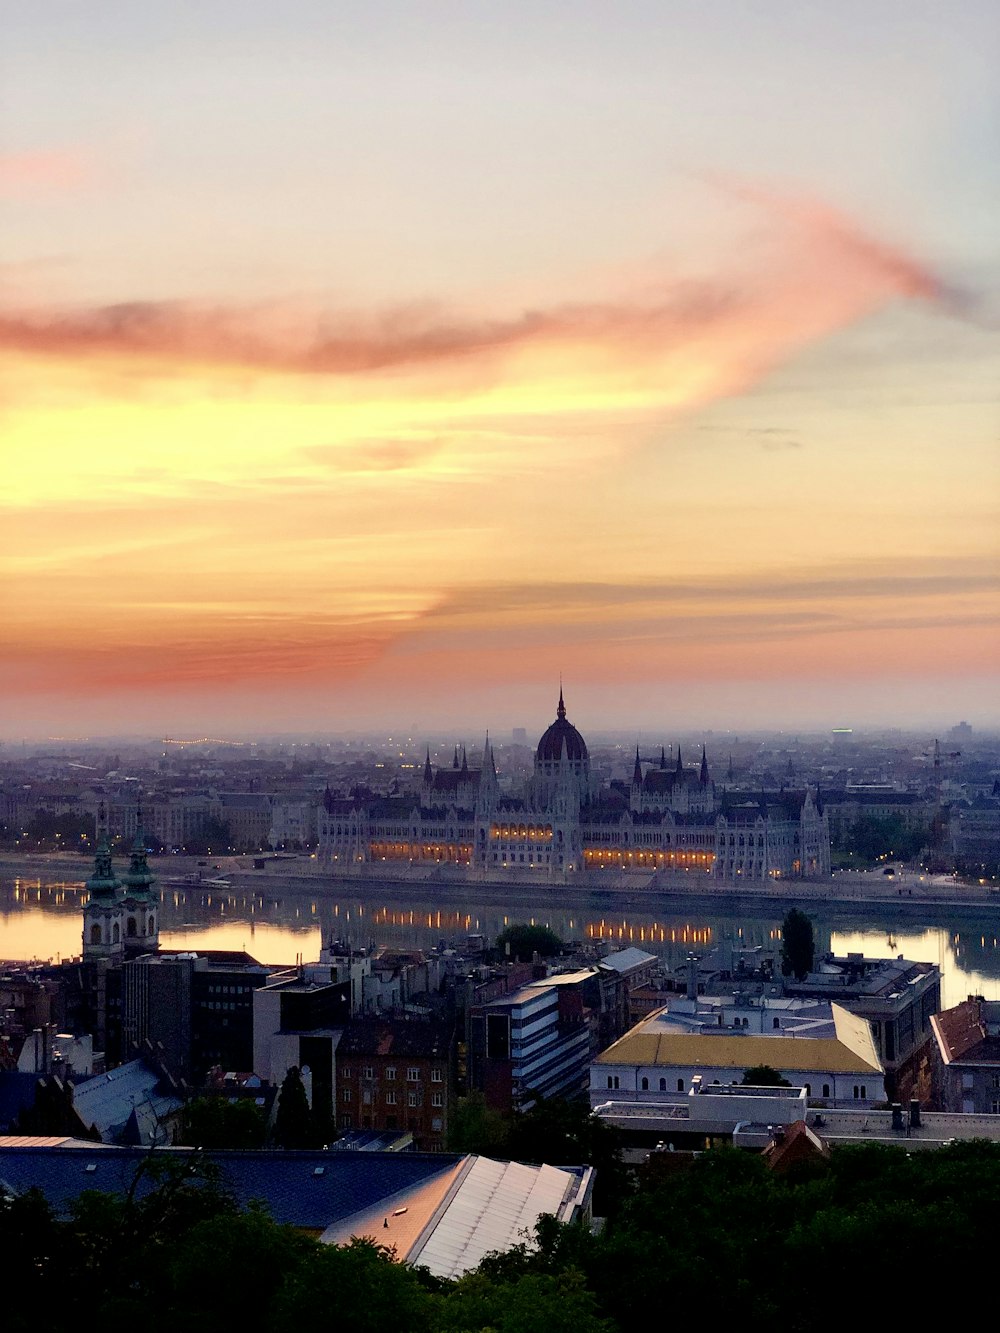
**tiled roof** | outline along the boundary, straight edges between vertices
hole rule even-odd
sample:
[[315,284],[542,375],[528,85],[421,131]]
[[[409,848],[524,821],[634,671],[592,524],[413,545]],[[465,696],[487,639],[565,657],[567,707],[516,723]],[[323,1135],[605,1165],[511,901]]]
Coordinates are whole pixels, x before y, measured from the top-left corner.
[[159,1094],[160,1075],[137,1058],[104,1074],[98,1075],[74,1085],[72,1106],[86,1128],[96,1127],[102,1138],[114,1137],[124,1128],[133,1112],[147,1129],[181,1105],[180,1099]]
[[452,1030],[448,1025],[431,1021],[382,1020],[374,1018],[352,1020],[346,1025],[337,1050],[338,1063],[351,1056],[384,1056],[447,1059],[450,1053]]
[[981,1001],[975,998],[971,998],[934,1016],[931,1020],[944,1063],[992,1064],[1000,1062],[1000,1038],[990,1034],[982,1020]]
[[[222,1185],[243,1208],[256,1200],[264,1201],[275,1221],[322,1233],[336,1221],[367,1209],[383,1207],[386,1199],[452,1171],[461,1158],[456,1155],[403,1152],[291,1152],[268,1150],[256,1152],[224,1152],[199,1154],[195,1160],[213,1164],[220,1169]],[[0,1145],[0,1180],[17,1194],[36,1186],[60,1212],[85,1189],[123,1194],[131,1187],[141,1164],[149,1158],[149,1150],[122,1148],[6,1148]],[[191,1149],[157,1149],[156,1158],[176,1160],[194,1155]],[[150,1192],[153,1183],[147,1176],[136,1187],[139,1198]]]
[[742,1070],[758,1065],[766,1065],[780,1072],[815,1072],[881,1074],[882,1070],[867,1022],[833,1005],[836,1038],[745,1034],[666,1033],[658,1030],[647,1019],[598,1056],[593,1063],[598,1065],[661,1066]]

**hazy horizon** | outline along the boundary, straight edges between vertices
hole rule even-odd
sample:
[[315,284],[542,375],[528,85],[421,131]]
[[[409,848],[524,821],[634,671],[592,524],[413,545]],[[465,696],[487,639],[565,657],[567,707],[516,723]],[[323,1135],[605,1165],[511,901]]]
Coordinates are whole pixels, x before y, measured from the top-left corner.
[[561,674],[580,731],[870,727],[996,726],[1000,653],[999,160],[996,153],[998,9],[982,0],[940,6],[695,3],[464,5],[246,0],[162,7],[53,1],[6,15],[0,62],[7,132],[0,163],[6,230],[0,309],[6,475],[0,499],[0,736],[296,732],[373,728],[401,716],[447,734],[547,724]]

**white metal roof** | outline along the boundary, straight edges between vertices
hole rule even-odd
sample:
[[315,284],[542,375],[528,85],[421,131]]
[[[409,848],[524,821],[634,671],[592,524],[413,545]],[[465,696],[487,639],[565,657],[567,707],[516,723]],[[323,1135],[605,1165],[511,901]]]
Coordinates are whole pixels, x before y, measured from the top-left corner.
[[439,1216],[406,1257],[409,1263],[428,1267],[433,1274],[446,1278],[458,1277],[473,1268],[491,1251],[503,1251],[522,1241],[533,1241],[534,1224],[542,1214],[558,1214],[565,1198],[576,1191],[577,1181],[573,1173],[546,1165],[532,1166],[477,1157],[457,1184]]

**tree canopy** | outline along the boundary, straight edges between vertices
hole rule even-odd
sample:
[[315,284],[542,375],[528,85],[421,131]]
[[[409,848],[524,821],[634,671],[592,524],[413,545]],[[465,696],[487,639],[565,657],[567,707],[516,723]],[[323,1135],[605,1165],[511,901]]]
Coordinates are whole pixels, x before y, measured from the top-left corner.
[[564,946],[558,936],[550,928],[526,923],[515,923],[505,928],[497,938],[496,947],[502,955],[516,961],[530,962],[535,954],[541,957],[551,957],[560,953]]
[[746,1086],[771,1087],[786,1087],[791,1086],[788,1080],[772,1067],[767,1065],[759,1065],[750,1067],[745,1071],[741,1083]]
[[815,951],[813,927],[810,918],[797,908],[793,907],[789,910],[784,919],[782,931],[781,967],[783,976],[791,976],[798,980],[803,980],[812,969]]
[[[649,1325],[652,1311],[669,1311],[671,1325],[703,1323],[705,1311],[752,1333],[781,1327],[791,1333],[810,1333],[845,1283],[864,1296],[866,1321],[895,1325],[906,1291],[885,1273],[909,1274],[915,1254],[929,1272],[956,1272],[992,1231],[1000,1188],[1000,1146],[979,1140],[910,1155],[895,1145],[839,1148],[813,1165],[781,1175],[770,1171],[761,1155],[730,1149],[670,1155],[670,1171],[655,1170],[669,1155],[657,1154],[600,1234],[543,1217],[532,1238],[502,1254],[487,1255],[477,1269],[452,1283],[393,1261],[392,1251],[364,1239],[338,1249],[274,1221],[260,1207],[239,1211],[209,1167],[183,1154],[152,1154],[124,1196],[88,1192],[57,1214],[39,1193],[0,1198],[0,1249],[15,1280],[5,1286],[3,1333],[27,1333],[42,1324],[54,1333],[95,1326],[113,1333],[139,1327],[150,1333],[186,1328],[198,1333],[237,1333],[252,1306],[254,1322],[280,1333],[327,1325],[369,1333],[402,1328],[409,1333],[612,1333]],[[549,1107],[550,1145],[557,1151],[557,1128],[575,1112]]]

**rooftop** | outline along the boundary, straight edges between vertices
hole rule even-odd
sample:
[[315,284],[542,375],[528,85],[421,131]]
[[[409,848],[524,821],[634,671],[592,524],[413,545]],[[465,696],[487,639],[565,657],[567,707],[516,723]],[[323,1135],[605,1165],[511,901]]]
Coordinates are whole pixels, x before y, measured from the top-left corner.
[[762,1034],[724,1030],[714,1034],[710,1029],[695,1033],[666,1030],[659,1013],[650,1016],[594,1059],[595,1065],[682,1066],[693,1068],[742,1070],[764,1064],[782,1073],[838,1073],[879,1074],[883,1072],[868,1023],[836,1005],[831,1006],[835,1036],[786,1035],[780,1031]]

